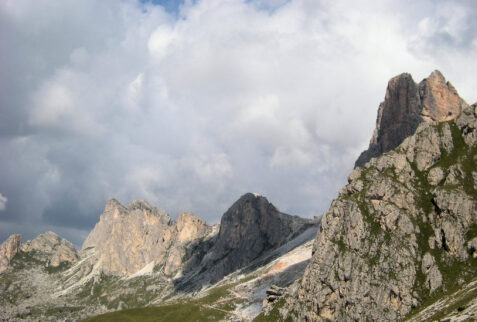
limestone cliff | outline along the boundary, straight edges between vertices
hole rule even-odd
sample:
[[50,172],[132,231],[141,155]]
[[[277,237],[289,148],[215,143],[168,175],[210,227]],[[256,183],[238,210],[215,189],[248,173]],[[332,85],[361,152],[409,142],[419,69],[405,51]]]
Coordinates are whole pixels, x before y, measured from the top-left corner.
[[362,153],[357,160],[355,166],[362,166],[373,157],[376,157],[397,147],[406,138],[415,132],[420,123],[424,122],[437,121],[441,122],[453,119],[460,114],[461,110],[468,106],[466,102],[460,98],[456,90],[450,82],[446,82],[445,78],[439,71],[435,70],[429,77],[416,84],[410,74],[404,73],[393,78],[389,81],[384,101],[379,105],[376,127],[367,150]]
[[82,249],[93,248],[96,259],[95,265],[102,273],[123,276],[131,275],[143,269],[147,265],[161,267],[167,275],[173,274],[181,267],[185,244],[195,239],[203,237],[209,233],[210,227],[203,221],[191,213],[181,214],[177,223],[164,211],[152,206],[145,201],[134,201],[126,207],[114,199],[109,199],[104,211],[95,227],[85,240]]
[[[333,320],[399,320],[420,309],[424,304],[447,294],[474,278],[477,273],[476,247],[477,239],[477,105],[464,109],[456,119],[444,121],[451,117],[437,108],[425,115],[443,117],[444,122],[421,122],[413,135],[405,139],[396,149],[371,160],[362,168],[356,168],[348,178],[349,184],[343,188],[324,216],[315,241],[313,257],[305,272],[302,281],[294,285],[281,313],[296,320],[316,321],[328,319]],[[414,94],[414,89],[408,76],[404,76],[405,81]],[[415,102],[416,95],[406,96],[408,104]],[[461,100],[455,100],[459,103],[450,110],[459,112]]]
[[16,235],[11,235],[5,242],[0,245],[0,273],[6,270],[8,266],[8,265],[12,259],[17,253],[20,248],[21,244],[21,235],[15,234]]

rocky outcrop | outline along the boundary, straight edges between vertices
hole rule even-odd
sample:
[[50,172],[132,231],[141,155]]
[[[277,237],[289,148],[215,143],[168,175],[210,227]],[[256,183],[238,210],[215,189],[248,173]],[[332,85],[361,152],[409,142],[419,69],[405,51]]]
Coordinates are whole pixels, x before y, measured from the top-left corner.
[[435,121],[441,122],[453,119],[460,114],[461,110],[469,105],[461,98],[451,83],[446,81],[444,77],[440,72],[436,70],[427,78],[416,84],[410,74],[404,73],[393,78],[389,81],[384,101],[379,105],[376,127],[367,150],[362,153],[356,161],[355,166],[362,166],[373,157],[376,157],[395,148],[404,141],[404,139],[414,134],[420,123]]
[[67,240],[60,237],[55,232],[48,232],[40,235],[34,239],[21,245],[21,251],[26,252],[37,252],[41,254],[41,258],[45,260],[48,266],[57,267],[63,262],[74,263],[79,259],[78,254],[73,244]]
[[362,168],[357,168],[348,176],[349,184],[343,188],[323,217],[320,229],[315,241],[313,257],[304,274],[303,279],[295,287],[281,313],[297,321],[340,320],[400,320],[432,297],[443,295],[454,289],[458,282],[464,284],[477,273],[477,263],[474,259],[477,230],[477,193],[473,174],[477,169],[477,112],[473,106],[464,109],[456,119],[441,123],[435,122],[423,122],[417,128],[414,135],[405,139],[396,149],[371,160]]
[[8,265],[14,256],[16,255],[20,248],[21,244],[21,235],[15,234],[16,235],[11,235],[7,240],[0,245],[0,273],[1,273],[7,269]]
[[185,263],[185,259],[187,257],[187,249],[190,243],[201,240],[208,236],[212,233],[212,227],[210,226],[204,221],[190,212],[185,212],[180,214],[177,223],[173,232],[174,240],[171,246],[166,260],[164,266],[164,273],[167,275],[171,275],[179,271]]
[[28,253],[38,261],[45,264],[48,267],[57,267],[64,263],[75,263],[79,258],[78,254],[73,244],[67,240],[60,237],[52,231],[42,234],[41,234],[34,239],[23,243],[21,241],[21,235],[11,235],[0,247],[0,272],[7,270],[8,265],[18,252]]
[[177,242],[181,244],[185,244],[192,241],[202,237],[206,235],[211,232],[211,227],[203,220],[196,216],[190,212],[185,212],[180,214],[177,223],[176,227],[177,235]]
[[271,286],[266,292],[266,297],[263,301],[262,306],[262,311],[266,314],[270,312],[273,307],[273,303],[274,305],[281,297],[287,293],[287,289],[286,288],[282,288],[275,285],[271,285]]
[[281,246],[312,226],[317,225],[315,221],[282,213],[264,197],[257,194],[247,193],[237,200],[222,216],[219,233],[213,241],[203,253],[204,257],[197,266],[200,271],[205,273],[201,275],[202,281],[214,283],[226,275],[249,264],[253,261],[267,252]]
[[177,223],[164,211],[152,206],[145,201],[134,201],[126,207],[114,199],[109,199],[104,211],[95,227],[85,240],[82,249],[93,248],[96,259],[96,265],[99,271],[108,274],[123,276],[129,276],[139,271],[148,265],[162,269],[167,276],[175,273],[181,268],[186,244],[193,240],[201,238],[207,235],[211,229],[205,222],[191,213],[184,213],[180,215]]

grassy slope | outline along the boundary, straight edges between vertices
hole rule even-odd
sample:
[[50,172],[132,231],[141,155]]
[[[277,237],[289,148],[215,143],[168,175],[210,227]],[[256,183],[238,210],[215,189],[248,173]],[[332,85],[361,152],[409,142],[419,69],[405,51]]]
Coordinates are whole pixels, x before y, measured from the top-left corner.
[[[186,301],[182,301],[172,304],[150,307],[125,310],[104,314],[86,319],[83,321],[172,321],[178,321],[182,322],[193,321],[220,321],[228,315],[225,311],[233,310],[235,306],[233,298],[228,299],[228,290],[237,284],[229,284],[212,289],[207,296],[196,300]],[[215,308],[211,308],[213,304]]]

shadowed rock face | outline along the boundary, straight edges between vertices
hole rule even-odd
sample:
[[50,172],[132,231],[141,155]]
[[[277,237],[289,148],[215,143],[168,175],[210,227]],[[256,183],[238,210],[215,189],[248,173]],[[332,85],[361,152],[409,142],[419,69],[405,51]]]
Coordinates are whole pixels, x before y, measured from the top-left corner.
[[247,193],[234,203],[222,216],[219,233],[213,246],[208,255],[204,259],[203,263],[212,276],[211,281],[215,282],[224,276],[248,264],[269,250],[280,246],[295,237],[314,223],[310,220],[282,213],[264,197],[251,193]]
[[384,101],[379,105],[376,127],[370,142],[369,148],[361,154],[355,164],[355,167],[362,166],[373,157],[376,157],[395,148],[402,143],[404,139],[414,134],[419,124],[425,121],[447,121],[453,119],[459,115],[463,108],[468,106],[467,102],[460,98],[457,92],[450,82],[446,82],[445,78],[440,72],[436,70],[426,79],[416,84],[409,73],[404,73],[393,78],[389,81]]

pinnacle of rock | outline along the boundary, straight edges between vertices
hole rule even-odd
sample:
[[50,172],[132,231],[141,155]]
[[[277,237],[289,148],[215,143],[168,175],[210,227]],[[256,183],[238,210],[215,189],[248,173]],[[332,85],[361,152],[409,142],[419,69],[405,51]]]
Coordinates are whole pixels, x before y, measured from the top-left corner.
[[447,121],[453,119],[458,115],[459,115],[463,108],[467,107],[468,105],[464,100],[460,98],[456,90],[450,82],[446,82],[446,80],[440,71],[434,70],[428,78],[423,80],[419,85],[419,93],[422,100],[422,108],[421,115],[425,121],[440,121],[438,122]]
[[21,235],[17,234],[13,235],[11,235],[7,240],[0,245],[0,273],[1,273],[7,269],[9,263],[19,250],[21,245]]
[[445,78],[439,71],[435,70],[429,77],[416,84],[409,73],[404,73],[392,78],[389,82],[386,92],[385,99],[379,106],[375,130],[369,144],[369,148],[360,155],[356,162],[355,166],[362,166],[373,157],[376,157],[397,147],[406,138],[413,134],[416,130],[420,123],[435,121],[441,122],[453,119],[459,115],[463,108],[468,106],[467,102],[460,98],[457,92],[450,82],[446,82]]

